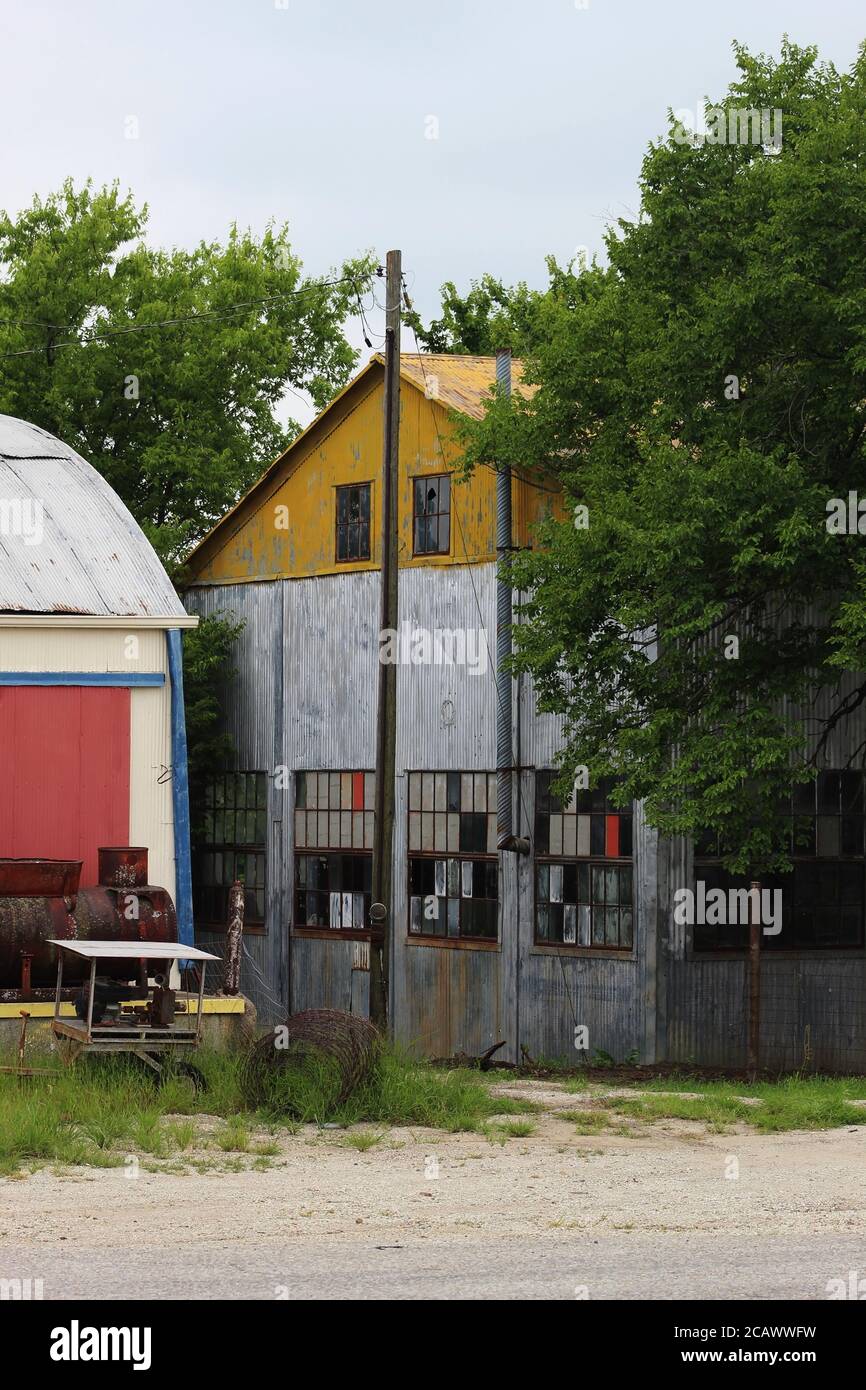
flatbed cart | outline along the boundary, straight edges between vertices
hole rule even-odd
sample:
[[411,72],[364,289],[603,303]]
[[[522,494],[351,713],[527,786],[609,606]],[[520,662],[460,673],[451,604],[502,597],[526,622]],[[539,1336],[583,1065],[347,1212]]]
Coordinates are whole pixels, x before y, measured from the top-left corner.
[[[83,1054],[128,1053],[136,1056],[163,1078],[163,1059],[171,1054],[182,1057],[199,1048],[202,1024],[206,963],[219,957],[195,947],[175,942],[75,940],[52,939],[50,944],[58,948],[58,969],[52,1030],[66,1065],[71,1065]],[[69,952],[90,962],[89,983],[83,985],[78,1000],[79,1013],[86,1010],[86,1017],[69,1018],[61,1015],[64,955]],[[151,979],[146,963],[152,961],[168,963],[180,960],[201,963],[198,994],[170,989],[167,976],[158,974]],[[140,974],[140,984],[125,987],[106,981],[105,990],[128,997],[107,1003],[98,999],[97,964],[107,960],[129,962],[128,980]],[[179,1068],[200,1083],[200,1072],[182,1061]]]

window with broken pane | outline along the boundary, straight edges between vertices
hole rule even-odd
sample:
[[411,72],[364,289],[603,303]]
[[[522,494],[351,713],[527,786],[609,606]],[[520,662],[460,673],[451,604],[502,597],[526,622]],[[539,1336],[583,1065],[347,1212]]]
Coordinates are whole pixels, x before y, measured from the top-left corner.
[[496,842],[496,774],[487,772],[438,772],[409,772],[409,933],[415,935],[457,939],[497,940],[498,936],[498,860]]
[[296,773],[294,826],[295,846],[295,927],[353,931],[368,931],[371,900],[375,780],[372,771],[304,771]]
[[634,918],[631,807],[619,808],[611,797],[615,783],[609,778],[591,790],[576,789],[565,804],[553,790],[556,772],[542,769],[536,775],[535,869],[535,939],[539,943],[631,951],[634,943]]
[[252,927],[264,925],[266,905],[267,783],[266,772],[243,772],[221,773],[206,783],[203,794],[202,830],[193,855],[193,893],[196,927],[211,930],[224,930],[227,924],[229,888],[235,880],[243,881],[245,893],[245,925]]
[[371,484],[343,486],[336,488],[336,562],[347,562],[370,559],[370,548]]
[[430,477],[415,477],[414,482],[414,554],[448,554],[450,550],[450,474]]
[[[866,916],[866,850],[864,843],[864,774],[858,770],[822,770],[814,779],[796,786],[789,802],[778,810],[789,821],[788,846],[793,865],[791,873],[760,876],[761,889],[781,892],[782,930],[774,936],[761,932],[761,949],[769,950],[851,949],[863,947]],[[718,838],[706,837],[695,846],[695,881],[702,880],[707,890],[749,890],[751,879],[730,874],[721,863],[725,848]],[[694,923],[693,942],[695,951],[746,950],[749,938],[748,922],[726,922]]]

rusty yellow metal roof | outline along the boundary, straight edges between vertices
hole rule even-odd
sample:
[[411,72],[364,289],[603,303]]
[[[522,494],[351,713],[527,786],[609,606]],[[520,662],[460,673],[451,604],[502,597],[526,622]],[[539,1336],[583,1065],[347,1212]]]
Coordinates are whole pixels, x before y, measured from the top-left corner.
[[[482,417],[492,388],[496,381],[496,359],[492,356],[477,356],[445,354],[405,354],[401,354],[401,377],[445,406],[477,419]],[[529,397],[533,389],[522,384],[523,366],[521,359],[512,359],[512,389],[519,394]],[[377,353],[374,360],[384,363],[384,357]]]

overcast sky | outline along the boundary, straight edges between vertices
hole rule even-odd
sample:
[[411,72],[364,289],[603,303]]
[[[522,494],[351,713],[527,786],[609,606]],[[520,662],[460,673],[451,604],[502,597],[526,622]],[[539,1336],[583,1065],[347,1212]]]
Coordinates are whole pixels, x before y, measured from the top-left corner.
[[[453,278],[461,287],[487,270],[507,281],[543,285],[545,253],[566,259],[581,245],[598,251],[605,222],[638,211],[637,175],[646,145],[664,131],[666,108],[693,110],[704,95],[719,99],[734,75],[731,41],[777,54],[782,33],[848,68],[866,31],[866,9],[853,0],[720,0],[587,0],[436,0],[0,0],[0,85],[3,119],[1,205],[13,212],[70,176],[120,182],[151,206],[150,239],[168,245],[223,237],[232,220],[260,232],[270,218],[289,221],[294,247],[311,273],[321,273],[350,253],[400,246],[413,299],[426,316],[436,309],[441,281]],[[125,138],[131,116],[138,122],[138,139]],[[382,315],[375,311],[370,325],[380,333]]]

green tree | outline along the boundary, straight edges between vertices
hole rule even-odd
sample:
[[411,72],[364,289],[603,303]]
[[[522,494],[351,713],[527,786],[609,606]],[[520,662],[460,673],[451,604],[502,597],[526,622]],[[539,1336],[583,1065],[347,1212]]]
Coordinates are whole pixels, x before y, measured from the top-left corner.
[[[426,327],[417,311],[410,304],[405,315],[407,325],[413,331],[422,350],[429,353],[448,354],[492,355],[500,348],[510,347],[516,355],[521,355],[531,346],[535,311],[540,295],[522,282],[512,289],[493,277],[486,274],[478,281],[472,281],[468,292],[461,297],[453,281],[441,285],[442,314]],[[558,274],[555,263],[549,258],[548,265],[552,275]]]
[[184,688],[192,839],[199,838],[202,828],[204,793],[207,782],[220,770],[232,766],[235,750],[224,730],[219,694],[234,673],[233,656],[234,644],[243,626],[220,614],[202,618],[197,628],[184,632]]
[[[819,62],[815,51],[784,42],[778,61],[734,47],[738,76],[720,106],[782,112],[782,146],[687,141],[672,119],[667,137],[651,145],[642,165],[642,210],[636,222],[621,221],[607,233],[608,268],[561,272],[535,308],[527,375],[539,387],[531,399],[494,400],[483,423],[465,426],[467,465],[498,460],[553,470],[577,510],[572,521],[545,524],[536,547],[514,559],[514,584],[528,594],[517,633],[517,666],[535,678],[542,708],[564,714],[567,734],[562,787],[585,765],[591,777],[620,776],[622,799],[644,798],[648,820],[664,832],[717,835],[733,871],[763,872],[788,866],[782,805],[794,782],[808,779],[825,740],[866,697],[866,681],[842,673],[866,668],[866,567],[860,537],[828,531],[828,503],[863,485],[866,414],[866,51],[845,74]],[[814,687],[835,689],[831,707],[820,719],[807,701]]]
[[97,189],[66,184],[15,217],[0,213],[0,410],[41,425],[79,450],[120,494],[169,566],[173,566],[287,444],[298,427],[281,427],[274,410],[288,390],[303,389],[321,409],[347,380],[358,357],[344,336],[343,322],[371,277],[370,257],[351,260],[321,282],[305,277],[284,227],[270,226],[260,238],[233,225],[224,244],[204,241],[192,250],[151,248],[144,242],[148,214],[115,186]]

